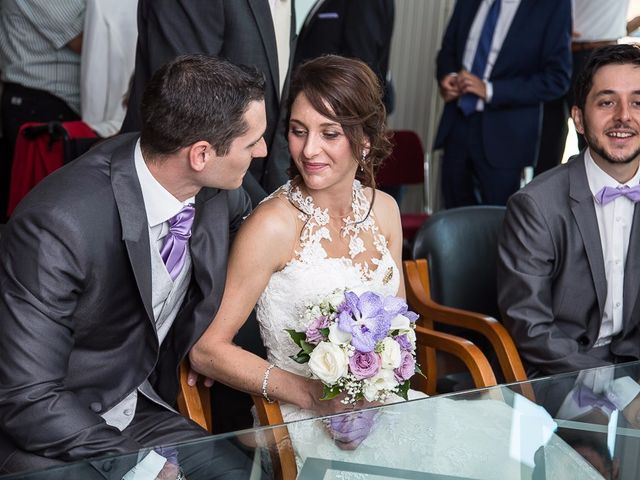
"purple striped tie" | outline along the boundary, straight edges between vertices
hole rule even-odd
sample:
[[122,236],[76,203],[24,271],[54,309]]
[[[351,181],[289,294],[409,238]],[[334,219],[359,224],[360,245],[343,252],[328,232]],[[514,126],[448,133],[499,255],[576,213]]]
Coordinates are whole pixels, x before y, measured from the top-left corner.
[[189,238],[191,237],[191,228],[195,213],[195,208],[191,205],[186,205],[174,216],[169,219],[169,232],[164,239],[160,254],[173,281],[175,281],[184,266]]

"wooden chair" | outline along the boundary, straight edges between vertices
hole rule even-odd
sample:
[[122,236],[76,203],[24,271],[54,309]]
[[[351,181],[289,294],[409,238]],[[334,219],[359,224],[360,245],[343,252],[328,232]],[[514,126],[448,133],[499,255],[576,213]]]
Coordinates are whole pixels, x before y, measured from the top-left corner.
[[506,208],[495,206],[477,206],[452,209],[438,212],[428,219],[417,234],[413,250],[413,260],[404,262],[405,279],[409,306],[422,315],[427,327],[441,329],[444,324],[447,332],[470,339],[484,349],[488,358],[496,357],[498,377],[509,383],[527,380],[527,375],[513,340],[502,324],[495,319],[499,317],[497,302],[497,240]]

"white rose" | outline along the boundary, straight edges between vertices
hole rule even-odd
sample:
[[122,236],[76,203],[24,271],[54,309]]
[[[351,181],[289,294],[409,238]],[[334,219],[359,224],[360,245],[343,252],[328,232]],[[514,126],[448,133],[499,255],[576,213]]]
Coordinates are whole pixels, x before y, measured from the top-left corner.
[[401,360],[401,350],[399,345],[396,341],[391,338],[387,337],[382,342],[382,350],[380,353],[381,361],[381,365],[383,369],[394,369],[400,366]]
[[338,323],[337,322],[330,325],[329,330],[329,334],[328,338],[331,343],[339,345],[345,345],[350,343],[352,339],[351,333],[345,332],[338,327]]
[[416,337],[415,330],[412,328],[406,332],[406,335],[409,340],[410,341],[413,348],[414,351],[416,347]]
[[327,300],[328,304],[332,306],[334,310],[338,310],[336,309],[343,303],[345,298],[343,290],[336,290],[330,294],[327,298]]
[[366,400],[370,402],[378,400],[378,396],[380,392],[392,390],[397,387],[398,383],[395,379],[393,370],[381,369],[378,374],[364,382],[363,390],[363,394]]
[[328,342],[322,342],[310,353],[310,359],[308,363],[310,369],[313,374],[325,383],[329,385],[335,384],[337,380],[344,376],[348,373],[348,357],[345,351],[338,345]]
[[390,330],[402,330],[400,331],[409,330],[410,328],[410,322],[408,318],[402,315],[397,315],[391,322]]

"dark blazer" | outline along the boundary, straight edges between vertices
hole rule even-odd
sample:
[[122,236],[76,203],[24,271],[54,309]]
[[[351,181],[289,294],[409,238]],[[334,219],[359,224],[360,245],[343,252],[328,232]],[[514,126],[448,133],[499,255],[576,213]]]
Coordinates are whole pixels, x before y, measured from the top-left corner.
[[394,0],[319,0],[309,13],[303,25],[298,38],[295,57],[295,65],[324,54],[336,54],[360,59],[367,63],[377,75],[385,91],[385,105],[389,113],[393,108],[393,95],[392,86],[387,82],[392,34],[394,25],[395,7]]
[[[534,164],[537,154],[542,116],[542,102],[560,97],[567,91],[570,82],[571,64],[570,40],[571,30],[571,2],[567,0],[522,0],[497,58],[489,79],[493,86],[493,96],[490,103],[486,103],[482,119],[483,146],[488,162],[495,167],[522,167]],[[460,71],[468,35],[482,0],[458,0],[442,41],[442,46],[437,57],[437,79],[441,80],[447,74]],[[459,112],[456,99],[445,105],[434,143],[434,148],[442,148]]]
[[[607,363],[588,354],[598,337],[607,291],[603,255],[593,200],[586,174],[583,155],[579,155],[538,177],[510,198],[499,244],[498,277],[498,299],[503,321],[513,337],[531,375],[550,374],[589,368]],[[610,346],[613,359],[640,359],[640,305],[638,301],[638,286],[640,282],[640,208],[636,205],[634,214],[624,274],[623,301],[623,331],[614,338]]]
[[[267,129],[264,136],[268,149],[268,155],[265,160],[255,159],[250,169],[252,176],[245,176],[244,187],[250,194],[254,203],[287,181],[286,171],[290,163],[286,135],[286,108],[287,84],[284,89],[281,102],[275,33],[268,0],[140,0],[138,6],[138,38],[135,67],[128,110],[121,132],[139,131],[141,127],[140,104],[145,84],[160,66],[182,54],[200,53],[224,57],[233,63],[253,66],[265,74],[265,98],[267,117]],[[293,58],[295,33],[295,18],[292,0],[291,53]]]
[[165,402],[174,405],[178,387],[177,367],[180,361],[210,323],[218,307],[224,288],[229,241],[250,208],[249,198],[242,189],[231,191],[204,189],[196,196],[196,212],[190,245],[194,273],[183,304],[161,349],[158,344],[151,302],[151,266],[148,228],[143,200],[134,165],[135,136],[128,133],[104,142],[85,155],[47,177],[21,202],[4,231],[0,251],[0,379],[0,440],[9,438],[18,448],[46,457],[67,461],[108,453],[121,453],[141,447],[104,422],[99,414],[111,408],[148,378]]

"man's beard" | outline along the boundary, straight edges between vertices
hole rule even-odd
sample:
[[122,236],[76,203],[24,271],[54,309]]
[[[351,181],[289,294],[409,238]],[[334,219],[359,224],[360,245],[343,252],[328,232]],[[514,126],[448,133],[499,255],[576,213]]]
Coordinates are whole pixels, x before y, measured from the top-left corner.
[[[593,135],[587,125],[588,123],[585,117],[584,126],[584,137],[586,142],[590,149],[600,156],[604,160],[609,163],[615,165],[628,164],[634,161],[640,154],[640,146],[628,156],[621,158],[611,156],[598,141],[595,135]],[[614,127],[615,128],[622,128],[631,129],[630,127],[621,124]]]

